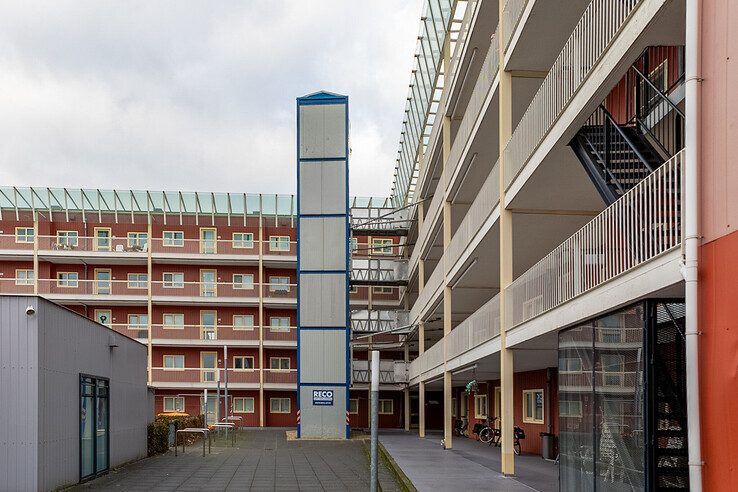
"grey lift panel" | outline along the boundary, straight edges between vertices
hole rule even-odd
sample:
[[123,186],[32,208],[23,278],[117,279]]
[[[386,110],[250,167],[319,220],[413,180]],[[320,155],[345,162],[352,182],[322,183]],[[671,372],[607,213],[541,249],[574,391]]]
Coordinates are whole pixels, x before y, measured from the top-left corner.
[[349,434],[348,415],[349,366],[348,357],[349,320],[348,315],[348,242],[348,97],[325,92],[319,92],[297,99],[298,134],[298,212],[297,217],[298,239],[298,437],[313,438],[347,438]]

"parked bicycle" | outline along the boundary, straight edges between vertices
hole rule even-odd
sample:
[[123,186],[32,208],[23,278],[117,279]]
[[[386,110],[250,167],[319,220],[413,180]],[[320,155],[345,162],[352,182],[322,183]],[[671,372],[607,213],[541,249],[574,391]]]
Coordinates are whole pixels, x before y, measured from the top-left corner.
[[480,431],[479,439],[484,443],[486,443],[491,446],[493,445],[498,446],[500,443],[501,432],[498,425],[499,417],[492,418],[491,424],[488,419],[486,426]]
[[521,439],[525,439],[525,433],[522,428],[518,426],[514,426],[514,433],[513,450],[516,455],[520,455],[521,451],[521,447],[520,442]]
[[464,417],[460,417],[462,418],[457,419],[455,423],[453,431],[455,436],[464,437],[468,437],[468,420]]

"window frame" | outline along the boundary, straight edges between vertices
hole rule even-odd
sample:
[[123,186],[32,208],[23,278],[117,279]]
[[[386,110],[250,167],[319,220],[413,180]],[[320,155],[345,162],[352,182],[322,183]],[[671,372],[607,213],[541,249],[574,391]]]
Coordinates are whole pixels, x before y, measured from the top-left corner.
[[[270,292],[290,292],[291,288],[291,279],[289,276],[279,275],[273,275],[269,277],[269,288]],[[288,282],[275,282],[274,279],[286,279]]]
[[[254,314],[234,314],[232,317],[232,328],[235,330],[249,331],[253,331],[255,327],[254,323],[255,319]],[[235,321],[237,317],[246,318],[251,317],[251,325],[236,325],[236,321]]]
[[[79,272],[67,271],[57,272],[57,279],[56,286],[59,288],[70,288],[74,289],[79,288]],[[72,280],[68,277],[73,274],[76,277],[73,279],[74,285],[71,284]],[[65,280],[61,277],[66,274],[67,278]],[[63,283],[59,282],[63,281]]]
[[[291,358],[289,357],[275,356],[277,357],[269,357],[269,365],[270,371],[291,371]],[[281,362],[277,365],[281,366],[277,368],[273,368],[273,361],[277,361],[277,360]],[[287,360],[287,368],[282,367],[282,361]]]
[[[135,273],[129,272],[127,275],[127,289],[148,289],[148,273]],[[131,280],[131,276],[136,276],[138,280]],[[142,275],[146,280],[140,280]],[[145,284],[142,286],[141,284]]]
[[[291,326],[291,320],[289,316],[270,316],[269,321],[270,321],[269,328],[269,332],[274,332],[289,333]],[[273,322],[278,319],[287,320],[287,325],[274,325]]]
[[[582,418],[582,404],[581,400],[559,400],[559,417],[563,417]],[[577,404],[578,408],[578,413],[571,413],[571,404]],[[565,412],[562,411],[562,405],[566,403],[567,411]]]
[[[349,401],[349,414],[353,415],[357,415],[359,412],[359,399],[357,398],[350,398]],[[354,403],[356,407],[355,410],[352,410],[352,406]]]
[[[35,283],[35,273],[34,269],[15,269],[15,286],[33,286]],[[19,278],[20,272],[24,272],[24,278]]]
[[[530,389],[522,390],[523,399],[522,402],[522,411],[523,423],[537,424],[541,425],[545,424],[545,396],[544,389],[540,388],[535,389]],[[541,395],[541,419],[537,419],[535,415],[536,402],[537,400],[536,396],[539,392]],[[530,409],[533,413],[528,415],[527,400],[528,395],[532,397],[532,405]]]
[[[144,313],[138,314],[132,313],[127,314],[127,329],[134,330],[141,330],[145,328],[148,329],[148,314]],[[132,323],[132,317],[145,317],[146,319],[145,324],[137,323]]]
[[[185,284],[184,277],[184,272],[162,272],[162,287],[169,289],[184,289]],[[167,275],[173,276],[180,275],[182,279],[181,282],[175,282],[173,277],[169,282],[165,279]]]
[[[251,414],[255,413],[255,397],[233,397],[232,413],[238,413]],[[251,406],[250,404],[251,410],[246,410],[245,402],[250,400]],[[238,401],[242,402],[242,409],[238,411],[236,403]]]
[[[284,252],[290,252],[291,237],[283,235],[269,235],[269,251]],[[285,243],[285,238],[286,240],[286,248],[282,247]]]
[[[489,414],[489,399],[487,394],[474,394],[474,411],[475,419],[484,419],[488,418]],[[481,406],[480,402],[484,400],[483,414],[479,412]]]
[[[27,227],[21,226],[19,227],[15,227],[15,243],[20,244],[33,244],[35,241],[35,227]],[[31,231],[30,240],[31,241],[27,240],[29,237],[28,233],[29,229]],[[19,230],[24,230],[24,234],[19,234]],[[26,238],[26,240],[19,240],[19,238]]]
[[[181,396],[163,396],[163,404],[162,408],[164,413],[184,412],[185,408],[185,398]],[[173,410],[167,410],[167,400],[173,401]],[[177,402],[181,402],[181,406],[177,405]]]
[[[137,247],[143,248],[147,248],[148,242],[148,232],[136,231],[127,232],[127,241],[126,243],[128,248]],[[143,244],[139,244],[142,238],[144,240]]]
[[[166,371],[185,371],[185,359],[183,354],[164,354],[162,360],[163,365],[162,369]],[[180,360],[181,358],[182,363],[182,367],[176,367],[176,362],[174,367],[167,367],[166,362],[168,358],[172,358],[173,361]]]
[[[233,232],[232,235],[232,249],[253,249],[254,245],[254,234],[251,232]],[[236,239],[236,235],[241,235],[244,237],[241,239]]]
[[388,295],[390,295],[394,293],[394,288],[392,287],[380,286],[374,286],[372,287],[373,291],[373,294]]
[[[378,404],[378,411],[379,415],[394,415],[394,399],[379,399]],[[390,410],[388,411],[386,410],[385,405],[389,403]]]
[[[111,227],[94,227],[93,232],[93,251],[107,251],[109,252],[113,250],[112,238],[112,232]],[[108,233],[108,237],[98,237],[98,233],[104,231]],[[105,246],[100,247],[100,240],[106,240],[108,244]]]
[[[179,230],[166,230],[162,232],[162,247],[172,247],[183,248],[185,244],[184,232]],[[175,237],[167,238],[167,234],[173,235],[180,234],[182,236],[179,240]]]
[[[184,313],[162,313],[162,329],[177,329],[179,330],[184,329],[185,324],[184,321]],[[167,324],[165,320],[167,316],[175,316],[180,317],[181,315],[182,323],[180,324]]]
[[[392,255],[395,245],[393,240],[389,238],[372,238],[371,255]],[[386,251],[388,247],[390,251]]]
[[[291,413],[291,398],[287,397],[274,397],[270,399],[270,413],[287,414]],[[279,410],[274,412],[274,406],[273,402],[278,401]],[[283,403],[286,401],[287,403],[287,409],[285,412]]]
[[[234,290],[253,290],[255,285],[254,282],[254,275],[251,273],[235,273],[231,276],[233,277],[233,281],[232,285]],[[236,276],[242,276],[242,282],[237,284],[236,280]],[[245,277],[250,277],[250,282],[244,283],[243,278],[247,278]]]
[[[232,359],[232,369],[238,371],[251,371],[255,370],[255,357],[248,355],[234,355]],[[246,367],[236,368],[236,360],[239,359],[243,362],[249,359],[251,360],[250,365],[252,367]]]
[[[75,248],[79,247],[79,231],[75,230],[56,230],[56,244]],[[69,239],[73,239],[73,244],[69,243]]]

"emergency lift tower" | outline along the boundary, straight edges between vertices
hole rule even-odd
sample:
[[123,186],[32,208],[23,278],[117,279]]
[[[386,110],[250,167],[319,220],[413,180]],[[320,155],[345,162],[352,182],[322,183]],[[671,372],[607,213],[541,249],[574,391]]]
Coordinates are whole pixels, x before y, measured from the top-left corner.
[[326,92],[318,92],[297,99],[297,221],[298,243],[297,264],[298,286],[297,317],[297,396],[298,400],[297,429],[298,438],[349,438],[349,396],[350,374],[349,345],[350,330],[349,295],[349,268],[348,131],[348,97]]

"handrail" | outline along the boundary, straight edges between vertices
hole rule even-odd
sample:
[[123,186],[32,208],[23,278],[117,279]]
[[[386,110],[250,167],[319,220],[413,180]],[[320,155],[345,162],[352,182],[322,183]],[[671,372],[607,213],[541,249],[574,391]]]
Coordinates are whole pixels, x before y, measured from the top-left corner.
[[684,113],[675,105],[667,95],[660,90],[651,82],[649,78],[642,73],[634,64],[632,68],[635,72],[638,75],[649,85],[651,89],[655,91],[668,105],[682,117],[685,117]]
[[629,146],[631,151],[633,152],[649,171],[650,172],[655,171],[648,161],[640,152],[637,147],[629,136],[622,130],[621,126],[617,123],[609,112],[604,106],[605,105],[600,105],[600,107],[603,112],[606,119],[616,130],[626,142]]

